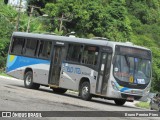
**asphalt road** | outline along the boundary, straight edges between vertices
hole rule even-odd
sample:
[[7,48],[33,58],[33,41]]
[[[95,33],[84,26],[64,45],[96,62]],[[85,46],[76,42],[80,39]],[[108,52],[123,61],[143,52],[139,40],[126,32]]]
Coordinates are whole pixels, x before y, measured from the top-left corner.
[[[137,111],[143,112],[148,111],[148,110],[135,107],[133,104],[127,102],[124,106],[116,106],[113,101],[106,100],[97,98],[93,98],[92,101],[86,101],[82,100],[78,97],[77,93],[70,91],[62,95],[53,93],[52,90],[47,87],[43,87],[43,86],[38,90],[28,89],[24,88],[23,81],[21,80],[13,79],[0,76],[0,111],[24,111],[28,112],[33,111],[52,111],[53,113],[49,113],[53,115],[56,114],[60,114],[61,117],[57,117],[37,118],[22,118],[28,120],[31,119],[38,119],[36,120],[43,119],[51,119],[49,120],[56,119],[69,119],[67,120],[74,119],[85,119],[89,120],[93,119],[98,120],[96,119],[113,120],[131,119],[138,120],[144,119],[147,120],[152,120],[159,119],[159,117],[120,117],[122,116],[116,117],[118,113],[123,113],[124,111],[128,113],[128,115],[134,115],[134,112],[132,114],[132,111]],[[82,113],[86,113],[90,116],[91,113],[95,117],[76,117],[74,116],[80,116],[80,114],[77,114],[76,111],[82,111]],[[112,116],[115,114],[115,117],[106,117],[107,116],[101,117],[101,113],[105,112],[104,111],[108,114],[113,114]],[[55,113],[54,113],[56,111],[73,111],[71,112],[66,113],[62,113],[66,115],[63,116],[61,113],[63,112]],[[21,118],[11,118],[16,120]],[[3,119],[2,120],[7,118],[0,118],[0,120]],[[70,117],[66,117],[64,116],[69,115]],[[109,113],[111,112],[110,111],[116,111],[114,112]],[[71,117],[73,115],[74,117]],[[92,111],[94,112],[89,112]],[[102,116],[104,115],[103,113]]]

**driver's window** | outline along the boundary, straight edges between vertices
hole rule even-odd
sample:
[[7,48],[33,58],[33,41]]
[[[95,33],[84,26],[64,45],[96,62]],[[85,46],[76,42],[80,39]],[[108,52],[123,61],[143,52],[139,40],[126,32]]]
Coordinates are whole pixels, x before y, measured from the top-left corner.
[[116,57],[115,64],[115,68],[114,66],[115,72],[124,72],[128,73],[129,72],[129,68],[128,68],[126,60],[124,56],[117,55]]

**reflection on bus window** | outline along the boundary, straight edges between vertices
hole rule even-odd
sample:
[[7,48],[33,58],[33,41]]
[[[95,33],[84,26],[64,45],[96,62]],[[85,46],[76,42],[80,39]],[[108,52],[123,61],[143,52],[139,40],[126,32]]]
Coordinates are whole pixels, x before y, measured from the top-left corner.
[[83,46],[82,45],[74,44],[70,44],[68,50],[67,56],[67,60],[76,62],[80,62],[81,58],[82,50],[83,50]]
[[151,64],[149,60],[132,57],[129,57],[125,55],[126,56],[120,55],[116,55],[115,58],[116,58],[114,64],[114,76],[121,81],[127,82],[131,82],[130,80],[132,76],[133,78],[133,79],[132,83],[139,84],[147,84],[149,82],[151,75]]
[[81,62],[85,64],[96,65],[97,63],[99,51],[99,48],[94,46],[87,46],[86,44],[86,46],[75,44],[70,44],[68,49],[67,56],[67,60],[70,61],[79,62],[79,63]]
[[83,53],[82,59],[82,63],[96,65],[97,64],[98,54],[99,50],[98,47],[92,46],[85,46]]
[[52,42],[48,41],[40,41],[40,47],[39,51],[40,49],[39,54],[40,59],[41,58],[45,58],[46,59],[50,58],[51,48]]
[[11,53],[15,54],[20,55],[22,54],[22,50],[24,46],[25,40],[22,38],[14,38],[13,43],[12,50],[11,48]]
[[34,55],[35,57],[36,46],[37,48],[37,42],[39,41],[31,39],[27,39],[26,45],[25,48],[26,46],[25,51],[25,55],[33,57]]

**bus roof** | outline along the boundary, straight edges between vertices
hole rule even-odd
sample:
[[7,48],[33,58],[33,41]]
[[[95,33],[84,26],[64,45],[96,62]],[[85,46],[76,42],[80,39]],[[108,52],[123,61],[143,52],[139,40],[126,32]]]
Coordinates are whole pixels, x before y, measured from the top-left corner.
[[104,46],[108,46],[115,47],[113,46],[118,45],[132,47],[143,49],[150,50],[148,49],[147,48],[135,45],[133,43],[129,42],[116,42],[104,40],[96,39],[79,38],[75,37],[61,36],[55,35],[43,34],[35,33],[19,32],[13,32],[12,36],[22,37],[35,38],[47,40],[54,40],[52,41],[56,40],[62,42],[66,42],[64,41],[69,42],[81,43],[88,44],[97,45]]

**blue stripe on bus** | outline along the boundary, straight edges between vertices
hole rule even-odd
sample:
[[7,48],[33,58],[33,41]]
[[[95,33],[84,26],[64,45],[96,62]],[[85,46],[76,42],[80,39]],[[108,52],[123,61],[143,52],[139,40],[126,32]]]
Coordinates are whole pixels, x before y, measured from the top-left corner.
[[114,82],[116,86],[120,91],[121,92],[123,92],[127,90],[132,90],[130,88],[121,86],[116,82]]
[[127,90],[130,90],[130,88],[124,87],[123,88],[119,90],[122,92],[123,92]]
[[45,60],[34,58],[24,57],[22,56],[8,55],[7,62],[7,67],[6,72],[9,72],[18,68],[31,65],[38,64],[50,64],[50,61],[49,60]]

